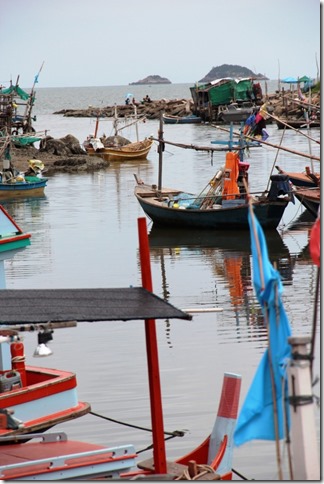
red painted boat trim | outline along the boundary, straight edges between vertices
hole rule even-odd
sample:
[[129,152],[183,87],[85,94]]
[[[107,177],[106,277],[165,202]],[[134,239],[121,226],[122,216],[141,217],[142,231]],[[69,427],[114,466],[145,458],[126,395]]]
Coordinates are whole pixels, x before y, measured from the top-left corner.
[[10,242],[19,241],[24,239],[28,239],[32,236],[29,234],[24,234],[20,235],[12,237],[7,237],[3,239],[0,240],[0,244],[5,244]]
[[[11,222],[17,229],[17,233],[18,231],[21,235],[23,232],[12,217],[10,215],[4,208],[3,206],[0,206],[0,210],[4,213]],[[29,236],[30,238],[30,235]]]
[[[62,477],[64,477],[64,471],[68,471],[85,467],[91,468],[91,473],[95,473],[95,466],[111,462],[117,462],[123,460],[132,460],[136,458],[137,454],[125,454],[115,457],[113,452],[106,452],[102,454],[94,456],[83,456],[70,458],[65,461],[64,465],[51,467],[51,460],[58,456],[63,458],[67,455],[88,452],[105,449],[105,447],[94,444],[76,441],[66,441],[68,442],[38,443],[17,444],[14,446],[3,446],[1,449],[2,460],[1,465],[8,465],[22,463],[26,461],[26,466],[22,469],[11,469],[3,471],[3,478],[8,479],[15,479],[42,474],[49,474],[55,472],[62,472]],[[32,462],[38,459],[48,459],[48,463],[34,464]]]
[[77,388],[76,374],[70,372],[32,367],[26,366],[27,382],[33,377],[36,379],[46,378],[45,380],[32,384],[28,385],[25,387],[15,389],[0,395],[0,406],[4,408],[27,403],[39,399],[69,390]]
[[241,378],[235,378],[232,374],[230,377],[225,375],[224,377],[221,397],[217,416],[226,418],[235,419],[237,418],[238,410],[240,389],[241,383]]

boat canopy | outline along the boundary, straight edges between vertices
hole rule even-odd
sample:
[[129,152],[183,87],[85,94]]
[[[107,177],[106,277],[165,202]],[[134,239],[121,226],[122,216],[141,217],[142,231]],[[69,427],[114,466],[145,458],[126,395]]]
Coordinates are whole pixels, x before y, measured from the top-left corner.
[[25,101],[29,99],[30,95],[30,94],[25,91],[17,85],[13,85],[9,87],[0,91],[0,94],[9,95],[16,95],[20,97],[20,99],[25,100]]
[[191,319],[190,315],[180,310],[142,287],[121,288],[69,289],[22,289],[12,290],[8,289],[0,290],[0,304],[1,310],[0,325],[21,324],[32,324],[52,322],[81,321],[121,321],[151,319]]

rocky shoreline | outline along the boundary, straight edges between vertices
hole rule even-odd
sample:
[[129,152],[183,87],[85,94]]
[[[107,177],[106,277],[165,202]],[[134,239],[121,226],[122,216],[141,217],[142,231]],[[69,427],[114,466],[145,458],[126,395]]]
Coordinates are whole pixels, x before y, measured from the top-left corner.
[[100,157],[98,156],[88,156],[86,153],[82,154],[77,154],[59,155],[40,150],[32,146],[26,147],[13,147],[11,150],[11,157],[13,166],[19,171],[24,172],[28,169],[28,160],[33,159],[39,159],[44,163],[45,167],[43,172],[43,176],[51,176],[58,172],[76,173],[88,171],[95,171],[109,167],[109,163]]
[[[87,171],[94,171],[107,168],[110,163],[97,156],[89,156],[83,149],[80,144],[79,140],[70,134],[64,137],[56,140],[50,137],[40,143],[40,150],[32,146],[26,147],[13,147],[11,151],[12,163],[19,171],[26,171],[28,168],[28,159],[40,159],[45,165],[44,175],[51,175],[57,172],[68,172],[73,173]],[[178,99],[170,100],[162,99],[144,103],[136,104],[136,113],[139,118],[144,117],[148,119],[159,119],[162,112],[178,116],[184,116],[193,113],[193,101],[189,99]],[[62,115],[66,117],[102,117],[113,118],[115,113],[115,106],[107,106],[105,107],[89,107],[86,109],[66,109],[53,113]],[[272,112],[275,116],[280,117],[288,112],[292,115],[297,115],[301,109],[300,102],[292,101],[289,103],[277,93],[266,97],[267,106],[272,106]],[[134,116],[135,110],[133,105],[121,105],[117,107],[118,117]],[[319,105],[320,99],[320,93],[312,95],[312,105]]]

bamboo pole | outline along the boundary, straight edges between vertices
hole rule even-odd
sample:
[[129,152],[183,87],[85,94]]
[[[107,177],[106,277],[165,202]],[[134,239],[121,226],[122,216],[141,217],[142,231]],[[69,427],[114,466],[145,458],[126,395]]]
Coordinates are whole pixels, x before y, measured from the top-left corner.
[[[256,141],[262,144],[264,144],[271,147],[280,149],[284,151],[289,152],[293,154],[311,159],[321,162],[321,158],[317,156],[305,153],[290,149],[290,148],[280,146],[251,136],[247,136],[245,137],[249,140]],[[218,125],[211,125],[214,126],[214,127],[224,131],[229,132],[229,130]],[[234,136],[240,136],[240,134],[236,132]]]
[[[316,142],[314,143],[320,144],[320,141],[313,138],[308,134],[310,133],[306,134],[300,130],[297,129],[293,127],[287,123],[282,119],[277,117],[276,116],[269,113],[268,112],[269,117],[270,117],[276,121],[278,121],[284,125],[285,126],[304,136],[310,140]],[[304,124],[308,123],[308,119],[306,119]],[[309,130],[309,125],[308,127],[308,132]]]
[[[270,175],[268,181],[267,187],[267,191],[268,191],[271,179],[272,178],[270,178],[272,174],[277,161],[278,156],[279,152],[279,148],[276,153],[276,154],[271,170]],[[286,126],[283,131],[282,136],[280,142],[280,146],[281,146],[284,136],[286,128]]]
[[[271,356],[270,347],[268,346],[268,356],[270,373],[272,394],[273,398],[274,418],[274,426],[275,436],[276,450],[277,462],[278,466],[279,480],[283,480],[281,457],[280,453],[279,438],[279,432],[278,415],[276,393],[274,377],[272,360]],[[252,201],[252,200],[248,193],[249,212],[251,216],[252,226],[255,241],[258,255],[258,261],[260,272],[260,276],[261,282],[263,289],[265,286],[265,281],[264,277],[260,245],[256,230]],[[265,321],[267,330],[268,338],[268,345],[270,343],[269,329],[268,310],[266,304],[265,309]],[[248,187],[246,181],[247,180],[243,180],[245,187],[247,194],[248,192]]]

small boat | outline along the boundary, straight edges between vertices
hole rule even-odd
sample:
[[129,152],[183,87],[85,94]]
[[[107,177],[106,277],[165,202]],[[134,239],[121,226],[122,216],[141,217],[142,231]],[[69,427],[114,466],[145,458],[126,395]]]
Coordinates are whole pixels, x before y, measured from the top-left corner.
[[[0,437],[0,479],[5,480],[52,480],[89,478],[155,479],[153,477],[173,480],[188,475],[192,478],[230,480],[232,476],[233,434],[238,411],[241,382],[240,374],[224,373],[220,402],[214,426],[209,436],[193,451],[174,461],[170,461],[166,459],[158,352],[155,323],[155,319],[193,319],[189,314],[176,308],[153,293],[150,266],[150,255],[146,219],[141,217],[138,222],[142,287],[127,287],[123,289],[46,289],[0,290],[0,304],[2,309],[0,317],[0,325],[35,324],[54,321],[59,325],[69,320],[82,321],[129,321],[143,319],[145,323],[145,330],[152,429],[153,435],[153,458],[140,462],[134,462],[136,455],[134,447],[130,445],[114,448],[109,448],[68,440],[65,434],[29,435],[21,436],[17,442],[8,444],[8,437]],[[17,365],[9,371],[18,373],[21,379],[27,371],[21,358],[11,361],[10,357],[6,358],[11,341],[3,341],[6,351],[0,351],[3,365]],[[58,370],[33,369],[36,383],[39,373],[58,377],[62,373]],[[71,394],[73,387],[65,377],[60,386],[67,394]],[[21,400],[29,402],[30,384],[21,395]],[[19,386],[8,390],[12,398],[21,391]],[[52,394],[52,378],[49,378],[48,390],[49,398]],[[33,409],[36,413],[43,410],[36,404]],[[42,438],[42,442],[33,442],[31,437]],[[10,408],[12,401],[8,400],[5,404]],[[25,443],[19,443],[24,438],[29,440]],[[138,468],[129,469],[135,463]],[[14,412],[19,414],[18,406]],[[17,355],[21,355],[22,347]]]
[[151,138],[147,138],[141,141],[134,142],[123,146],[117,147],[108,147],[103,144],[100,139],[96,138],[90,138],[84,146],[88,155],[92,155],[99,156],[109,162],[115,161],[119,162],[137,160],[142,160],[147,159],[147,156],[153,144],[153,140]]
[[289,179],[293,185],[300,187],[311,188],[316,187],[320,185],[320,174],[312,172],[309,167],[306,167],[304,172],[287,172],[278,166],[276,168],[280,174],[288,175]]
[[163,116],[163,122],[166,124],[194,124],[201,123],[203,119],[199,116],[192,114],[191,114],[184,116],[177,116],[169,114],[164,113]]
[[118,124],[119,120],[117,114],[117,109],[115,105],[114,128],[114,136],[109,138],[104,136],[100,138],[97,136],[99,125],[99,119],[97,117],[95,131],[94,135],[89,135],[83,144],[83,147],[89,156],[94,156],[92,155],[99,156],[109,162],[119,162],[137,160],[145,160],[153,144],[153,139],[149,138],[145,138],[144,140],[139,140],[138,135],[137,124],[139,121],[137,114],[136,105],[134,105],[135,115],[134,115],[137,133],[137,142],[131,142],[125,138],[120,137],[118,133],[124,128],[118,128]]
[[5,159],[3,162],[3,170],[0,174],[0,200],[30,197],[40,197],[44,195],[44,191],[47,184],[48,179],[41,176],[41,173],[44,168],[44,164],[39,160],[29,160],[29,168],[24,174],[15,169],[9,161]]
[[315,217],[317,218],[320,205],[320,187],[310,187],[310,188],[295,186],[294,195],[307,210]]
[[305,118],[283,117],[279,119],[276,119],[276,122],[278,129],[282,129],[286,128],[287,129],[291,128],[298,129],[314,128],[318,128],[321,126],[320,119],[311,119],[307,121]]
[[221,121],[226,124],[235,123],[245,122],[248,117],[253,113],[255,106],[250,103],[243,103],[242,106],[239,106],[238,103],[232,103],[227,105],[224,109],[219,112],[217,119],[219,121]]
[[[248,216],[249,197],[245,188],[243,180],[247,180],[248,163],[240,162],[238,152],[227,152],[226,157],[226,163],[215,175],[204,190],[199,194],[192,194],[179,189],[167,188],[159,188],[155,185],[147,185],[136,177],[135,196],[145,213],[155,225],[172,227],[198,229],[229,229],[233,230],[248,229]],[[276,229],[289,202],[293,199],[287,175],[271,175],[271,184],[269,192],[253,193],[252,201],[255,212],[263,228],[270,229]]]
[[[0,330],[0,415],[0,437],[6,437],[11,444],[19,434],[24,436],[24,441],[28,439],[25,435],[37,432],[43,432],[58,424],[87,414],[91,409],[89,404],[85,402],[79,402],[77,396],[77,382],[75,373],[65,371],[29,366],[25,366],[24,345],[19,339],[15,330]],[[44,340],[51,335],[53,331],[43,330],[39,333]]]

